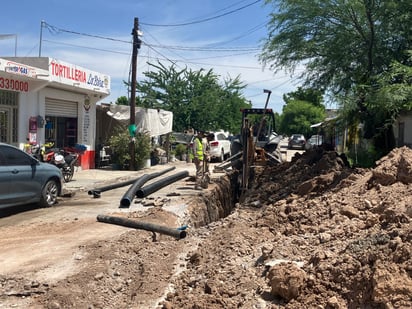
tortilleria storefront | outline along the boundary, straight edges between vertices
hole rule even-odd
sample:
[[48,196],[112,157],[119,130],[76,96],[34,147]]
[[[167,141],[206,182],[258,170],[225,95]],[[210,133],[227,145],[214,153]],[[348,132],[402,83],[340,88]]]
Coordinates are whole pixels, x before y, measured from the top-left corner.
[[58,148],[81,146],[85,150],[81,156],[81,169],[89,169],[95,167],[96,104],[110,94],[110,76],[90,70],[69,63],[46,57],[20,58],[7,58],[0,58],[0,141],[14,145],[22,149],[28,142],[41,145],[48,141],[52,140]]

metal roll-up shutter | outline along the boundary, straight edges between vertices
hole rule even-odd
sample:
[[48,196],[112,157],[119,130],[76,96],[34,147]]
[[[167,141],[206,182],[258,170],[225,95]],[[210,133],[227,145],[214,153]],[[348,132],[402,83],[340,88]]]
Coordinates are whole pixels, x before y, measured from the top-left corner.
[[47,116],[53,116],[62,117],[77,118],[78,116],[78,103],[76,102],[61,100],[56,99],[46,98],[46,101],[45,112]]

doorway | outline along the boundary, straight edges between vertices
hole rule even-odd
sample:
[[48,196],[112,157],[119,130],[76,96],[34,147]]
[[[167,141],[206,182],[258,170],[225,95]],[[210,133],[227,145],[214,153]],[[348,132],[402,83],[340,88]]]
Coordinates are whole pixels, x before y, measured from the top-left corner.
[[77,118],[63,117],[50,116],[46,116],[45,133],[45,141],[54,141],[57,148],[70,147],[74,147],[77,142],[78,131],[77,126]]

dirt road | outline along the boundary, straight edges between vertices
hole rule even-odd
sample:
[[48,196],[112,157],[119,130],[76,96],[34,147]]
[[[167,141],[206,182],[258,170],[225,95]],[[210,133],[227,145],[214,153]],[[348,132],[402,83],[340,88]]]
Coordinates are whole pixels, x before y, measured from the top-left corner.
[[[213,308],[412,308],[412,238],[411,217],[412,151],[406,147],[395,150],[379,162],[373,170],[351,169],[345,163],[344,158],[333,152],[315,151],[296,156],[293,160],[276,166],[257,169],[254,184],[233,210],[229,211],[227,193],[231,190],[225,177],[218,174],[206,192],[193,192],[193,182],[181,182],[154,197],[151,206],[134,205],[128,210],[118,209],[118,203],[106,201],[121,193],[119,189],[94,200],[85,192],[51,209],[37,209],[0,218],[0,247],[0,308]],[[158,235],[154,238],[152,233],[96,222],[96,215],[102,212],[147,222],[177,227],[188,224],[188,236],[180,241],[166,235]]]
[[[147,211],[155,205],[166,213],[157,220],[159,224],[178,227],[184,224],[187,202],[199,193],[193,190],[194,185],[189,178],[176,182],[141,200],[137,203],[133,203],[127,208],[119,208],[121,198],[130,186],[125,186],[108,191],[102,192],[100,198],[95,198],[88,194],[89,190],[115,183],[119,183],[135,179],[142,175],[162,171],[171,167],[176,168],[165,175],[167,176],[182,171],[193,172],[193,165],[177,161],[175,164],[154,166],[148,170],[133,172],[122,172],[98,170],[88,172],[88,179],[75,174],[74,180],[66,185],[65,192],[76,192],[73,197],[60,199],[58,205],[50,208],[37,208],[32,205],[18,209],[12,212],[3,211],[0,220],[0,232],[3,236],[0,240],[0,275],[6,282],[10,282],[10,278],[14,278],[25,286],[19,288],[13,284],[13,290],[7,292],[3,289],[2,299],[0,299],[0,308],[19,307],[24,308],[28,303],[30,297],[4,298],[4,293],[19,296],[35,296],[42,293],[25,288],[33,282],[46,282],[48,286],[77,272],[84,255],[83,248],[88,244],[113,239],[131,231],[124,227],[97,222],[96,217],[100,214],[113,214],[121,216]],[[143,237],[151,237],[150,232],[141,231]],[[169,196],[171,192],[175,192],[174,196]],[[153,179],[148,184],[158,179]]]

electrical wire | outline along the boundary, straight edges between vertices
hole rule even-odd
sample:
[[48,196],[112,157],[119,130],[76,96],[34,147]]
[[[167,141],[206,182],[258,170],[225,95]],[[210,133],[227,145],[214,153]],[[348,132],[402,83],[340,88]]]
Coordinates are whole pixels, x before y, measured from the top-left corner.
[[[182,59],[184,60],[171,59],[160,52],[154,48],[150,46],[146,45],[149,49],[153,51],[157,54],[163,58],[144,56],[141,55],[141,57],[149,59],[152,58],[152,59],[165,60],[175,65],[178,63],[188,63],[196,65],[203,65],[221,67],[243,68],[244,69],[262,69],[258,67],[237,66],[233,65],[227,65],[211,64],[193,61],[194,60],[200,60],[198,59]],[[94,50],[105,52],[130,56],[132,52],[122,52],[109,50],[83,46],[74,44],[64,43],[44,39],[46,40],[43,41],[55,44],[74,47],[79,48]],[[243,55],[241,54],[233,54],[229,55],[204,58],[202,59],[213,59],[227,57],[232,57],[238,55]],[[182,68],[180,65],[177,67]],[[248,53],[242,53],[245,54],[250,54]]]
[[47,42],[60,45],[69,46],[79,48],[94,50],[99,51],[110,53],[128,55],[130,55],[130,53],[126,52],[122,52],[111,50],[104,49],[91,47],[89,46],[84,46],[75,44],[58,42],[50,40],[44,39],[42,40],[45,42]]
[[249,35],[257,31],[266,26],[266,22],[264,22],[250,29],[246,32],[242,34],[231,39],[226,40],[226,41],[209,44],[208,46],[223,45],[227,44],[240,39],[244,38]]
[[260,49],[256,47],[239,47],[223,48],[193,47],[177,46],[165,45],[161,45],[149,44],[145,42],[143,42],[145,45],[150,46],[154,48],[162,48],[179,50],[188,51],[202,51],[223,52],[244,51],[260,51]]
[[[141,43],[151,48],[160,48],[180,50],[187,51],[205,51],[220,52],[243,51],[258,51],[261,49],[254,47],[240,47],[222,48],[200,47],[192,47],[178,46],[149,44],[144,41]],[[57,34],[62,32],[67,33],[90,37],[107,40],[119,42],[129,44],[133,43],[130,41],[123,40],[107,37],[94,35],[85,33],[81,33],[69,30],[58,28],[47,23],[43,22],[46,28],[53,34]],[[43,40],[46,41],[48,40]]]
[[[174,51],[168,48],[166,49],[170,50],[168,51],[175,55],[179,57],[180,58],[184,59],[185,61],[188,59],[186,59],[180,55],[178,54]],[[159,44],[160,44],[158,40],[149,32],[144,32],[148,35],[155,41]],[[152,50],[154,50],[154,47],[149,48]],[[147,45],[146,45],[146,46],[150,47]]]
[[141,22],[142,25],[157,27],[169,27],[186,26],[206,22],[223,17],[234,13],[244,9],[262,1],[263,0],[257,0],[253,2],[241,7],[228,12],[211,17],[202,19],[195,21],[183,23],[171,24],[157,24],[147,23]]
[[90,37],[101,39],[109,40],[114,41],[120,42],[127,43],[131,44],[133,42],[129,41],[121,40],[108,37],[101,36],[84,33],[77,32],[75,31],[67,30],[53,26],[44,21],[42,23],[42,28],[43,26],[47,29],[48,29],[51,34],[56,34],[60,32],[70,33],[73,34]]

